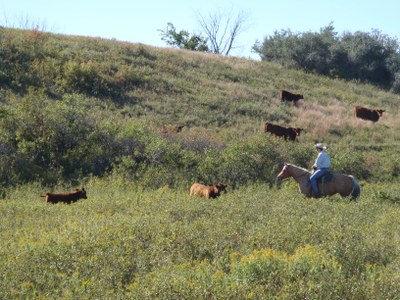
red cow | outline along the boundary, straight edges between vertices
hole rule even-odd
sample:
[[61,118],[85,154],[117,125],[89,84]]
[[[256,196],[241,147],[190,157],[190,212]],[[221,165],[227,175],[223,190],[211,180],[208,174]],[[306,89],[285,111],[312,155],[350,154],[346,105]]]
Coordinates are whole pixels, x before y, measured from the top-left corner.
[[85,189],[84,190],[83,186],[81,190],[77,189],[76,190],[75,192],[65,193],[46,193],[46,195],[40,197],[45,197],[45,199],[46,203],[50,203],[55,204],[60,202],[63,203],[70,204],[79,200],[80,199],[87,199],[87,197]]
[[294,102],[296,104],[297,101],[304,98],[302,94],[294,94],[284,90],[282,90],[281,93],[281,101],[285,101]]
[[291,134],[291,136],[294,137],[290,140],[295,140],[297,136],[300,136],[301,131],[305,130],[302,128],[297,128],[289,127],[288,130],[293,132],[294,134],[295,135]]
[[377,122],[382,115],[385,110],[379,109],[370,109],[360,106],[354,106],[354,116],[358,118],[371,121],[375,123],[376,122]]
[[278,125],[269,123],[265,123],[265,132],[269,132],[273,135],[280,137],[284,137],[286,141],[288,139],[295,142],[297,135],[298,137],[303,129],[301,128],[285,127]]

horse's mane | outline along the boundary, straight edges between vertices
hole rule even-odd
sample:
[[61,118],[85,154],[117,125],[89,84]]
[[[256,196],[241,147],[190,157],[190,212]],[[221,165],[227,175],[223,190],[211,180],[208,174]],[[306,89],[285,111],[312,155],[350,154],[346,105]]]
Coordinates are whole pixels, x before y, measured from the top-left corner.
[[297,166],[293,164],[287,163],[287,165],[291,166],[297,169],[299,169],[305,172],[310,173],[312,173],[310,171],[304,168]]

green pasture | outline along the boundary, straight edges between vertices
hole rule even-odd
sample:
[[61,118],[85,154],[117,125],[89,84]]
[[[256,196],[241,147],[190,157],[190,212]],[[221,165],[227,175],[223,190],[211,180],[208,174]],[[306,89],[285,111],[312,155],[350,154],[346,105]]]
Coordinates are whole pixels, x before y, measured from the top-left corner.
[[[400,299],[400,130],[400,96],[368,84],[308,73],[272,63],[93,38],[59,35],[33,30],[0,28],[0,299],[341,299]],[[320,199],[307,199],[299,193],[293,179],[286,180],[279,189],[273,184],[285,161],[309,169],[315,160],[313,145],[317,142],[327,143],[333,171],[353,175],[361,185],[361,196],[355,203],[337,196]],[[71,205],[47,205],[41,196],[48,192],[66,192],[83,186],[87,190],[88,198]],[[188,197],[192,182],[211,184],[222,182],[228,184],[228,192],[215,200]],[[285,141],[264,132],[265,121],[305,129],[295,142]],[[377,123],[356,119],[351,112],[354,104],[387,110]],[[282,89],[304,94],[304,98],[295,105],[280,102],[279,94]],[[176,124],[184,125],[182,132],[163,133],[161,127]]]
[[47,205],[40,196],[44,189],[35,184],[21,186],[7,192],[7,197],[0,202],[0,277],[0,299],[259,299],[263,298],[292,299],[396,299],[400,293],[400,224],[400,189],[394,184],[364,184],[360,198],[355,203],[339,197],[309,199],[300,195],[293,181],[288,181],[279,189],[260,184],[232,190],[213,200],[188,196],[188,189],[173,189],[166,187],[155,190],[144,189],[131,182],[116,177],[104,179],[91,178],[85,184],[89,198],[70,205]]

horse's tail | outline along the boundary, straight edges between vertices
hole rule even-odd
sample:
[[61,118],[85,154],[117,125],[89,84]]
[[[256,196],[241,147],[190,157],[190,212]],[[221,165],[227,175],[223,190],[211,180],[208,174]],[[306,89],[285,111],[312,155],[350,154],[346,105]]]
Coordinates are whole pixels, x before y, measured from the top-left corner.
[[351,195],[351,200],[355,200],[356,198],[360,196],[361,190],[361,188],[359,184],[355,179],[354,177],[350,175],[350,176],[352,180],[353,185],[353,189]]

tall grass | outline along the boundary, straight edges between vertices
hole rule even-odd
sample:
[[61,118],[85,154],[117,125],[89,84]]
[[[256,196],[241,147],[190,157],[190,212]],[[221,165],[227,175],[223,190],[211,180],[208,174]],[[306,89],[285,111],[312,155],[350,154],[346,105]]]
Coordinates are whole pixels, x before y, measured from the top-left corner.
[[50,299],[85,298],[215,298],[221,299],[273,297],[314,299],[319,297],[358,299],[394,299],[399,291],[398,274],[400,240],[398,235],[399,191],[394,185],[385,185],[385,193],[377,192],[378,185],[365,185],[360,201],[350,203],[338,197],[320,200],[312,200],[301,197],[292,181],[279,190],[270,189],[265,186],[251,186],[226,193],[214,200],[188,197],[188,189],[176,190],[165,188],[153,191],[144,190],[133,183],[115,177],[106,179],[91,178],[85,185],[89,198],[72,205],[46,205],[39,196],[43,191],[39,185],[26,185],[8,192],[7,199],[0,202],[1,230],[0,267],[1,271],[0,298],[46,298]]

